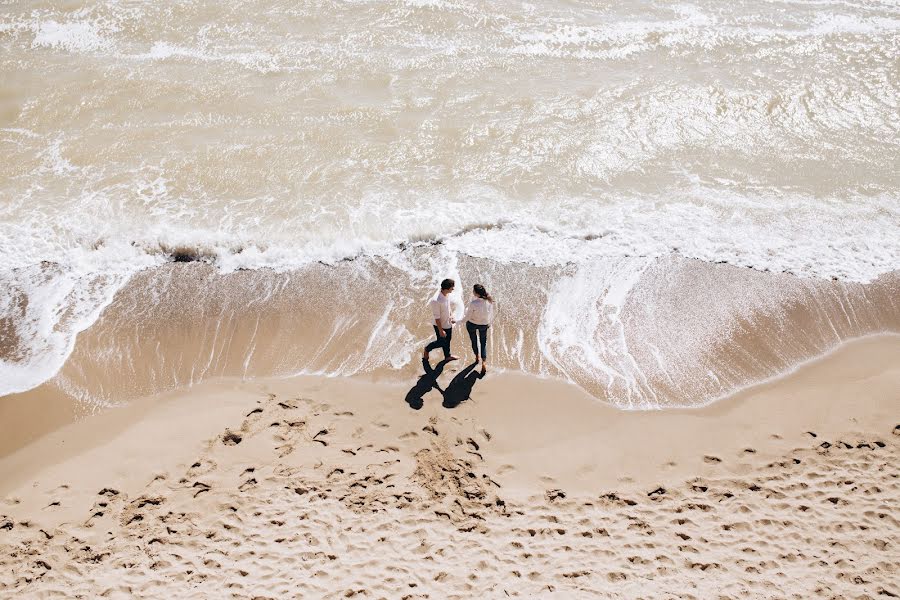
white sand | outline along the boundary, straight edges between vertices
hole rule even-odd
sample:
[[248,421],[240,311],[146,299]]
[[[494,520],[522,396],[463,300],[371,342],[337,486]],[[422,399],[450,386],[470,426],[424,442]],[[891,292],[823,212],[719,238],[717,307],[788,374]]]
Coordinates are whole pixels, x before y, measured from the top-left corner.
[[165,396],[149,398],[60,429],[0,460],[0,595],[7,597],[343,598],[600,597],[791,597],[878,598],[899,594],[900,541],[898,464],[900,445],[900,335],[857,340],[791,375],[700,410],[626,414],[603,406],[570,385],[513,374],[494,374],[473,383],[472,399],[448,410],[435,390],[425,395],[423,409],[414,412],[404,401],[409,388],[365,381],[312,378],[247,382],[219,381]]

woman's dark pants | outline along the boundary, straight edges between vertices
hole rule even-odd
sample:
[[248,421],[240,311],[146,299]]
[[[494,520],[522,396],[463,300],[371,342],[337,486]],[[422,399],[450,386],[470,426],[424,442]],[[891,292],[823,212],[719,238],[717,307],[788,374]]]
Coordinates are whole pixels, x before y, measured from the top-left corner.
[[477,325],[467,321],[466,326],[472,346],[473,352],[476,358],[479,356],[478,341],[480,338],[481,348],[480,355],[482,359],[486,361],[486,336],[489,325]]

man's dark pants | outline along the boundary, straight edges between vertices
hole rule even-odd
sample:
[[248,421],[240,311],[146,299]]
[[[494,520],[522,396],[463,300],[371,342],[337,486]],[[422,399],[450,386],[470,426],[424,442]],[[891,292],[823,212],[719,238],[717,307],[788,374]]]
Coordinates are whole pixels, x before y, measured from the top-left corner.
[[450,349],[452,334],[452,328],[448,329],[444,329],[445,335],[442,339],[439,334],[439,330],[437,326],[433,326],[434,331],[437,339],[425,347],[426,352],[430,352],[435,349],[440,348],[443,350],[445,360],[450,358]]

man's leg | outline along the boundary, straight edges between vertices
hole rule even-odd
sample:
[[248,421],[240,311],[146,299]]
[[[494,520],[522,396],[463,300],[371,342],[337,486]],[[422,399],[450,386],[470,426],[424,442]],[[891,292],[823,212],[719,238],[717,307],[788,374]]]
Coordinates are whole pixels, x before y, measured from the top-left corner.
[[438,348],[442,348],[444,345],[444,340],[440,337],[439,332],[437,326],[433,326],[436,338],[435,340],[426,346],[424,352],[424,356],[427,357],[431,351]]
[[450,348],[451,344],[452,334],[452,328],[444,330],[445,336],[443,339],[443,350],[445,359],[449,360],[451,356]]

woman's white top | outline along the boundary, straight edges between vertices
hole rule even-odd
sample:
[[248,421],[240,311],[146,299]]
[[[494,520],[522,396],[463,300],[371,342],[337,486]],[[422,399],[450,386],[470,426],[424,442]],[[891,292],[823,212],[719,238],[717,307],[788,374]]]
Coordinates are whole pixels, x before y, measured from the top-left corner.
[[467,306],[464,319],[476,325],[491,325],[494,317],[494,310],[493,303],[481,298],[473,298]]

